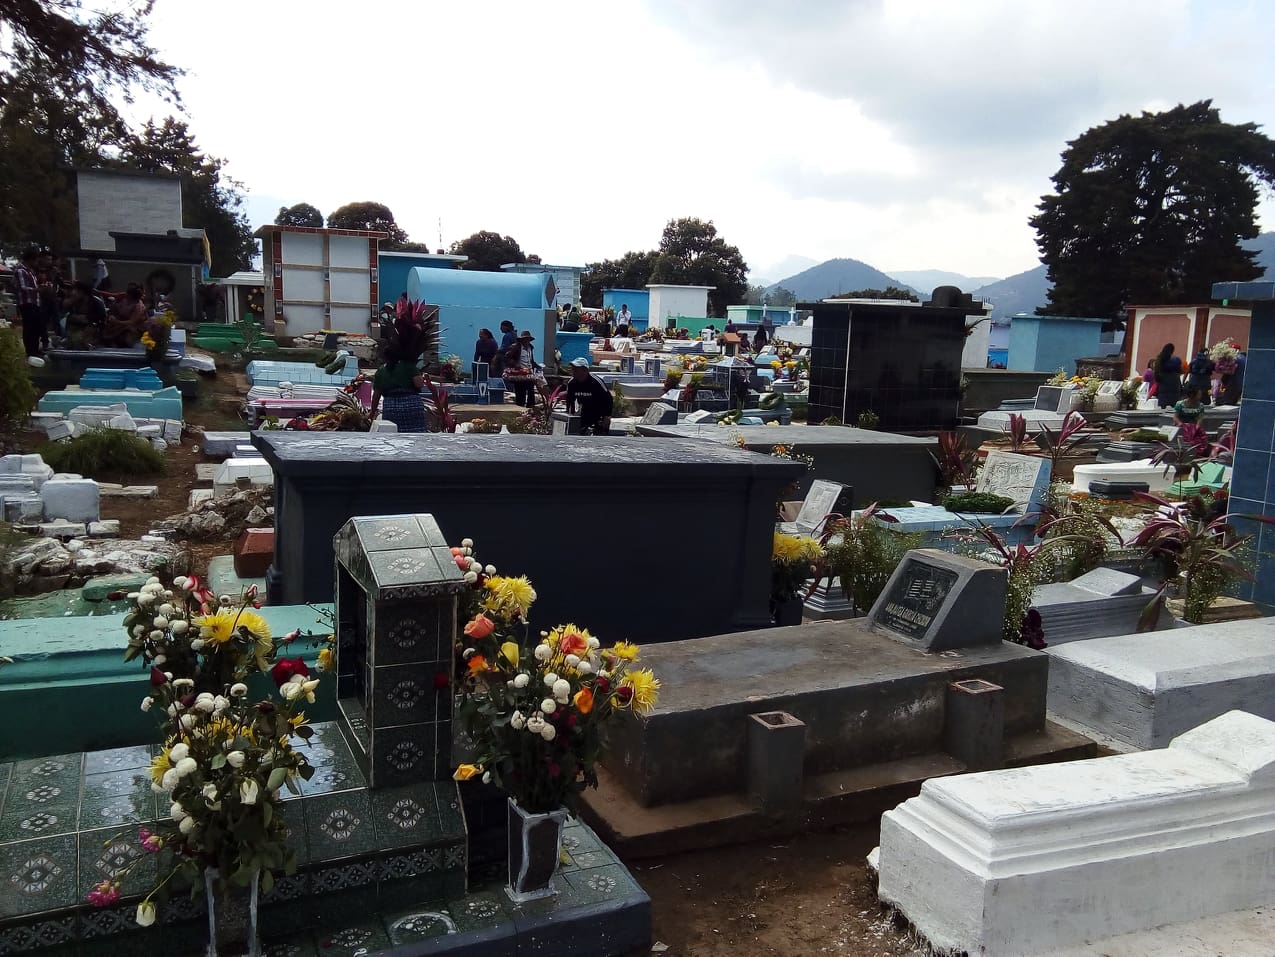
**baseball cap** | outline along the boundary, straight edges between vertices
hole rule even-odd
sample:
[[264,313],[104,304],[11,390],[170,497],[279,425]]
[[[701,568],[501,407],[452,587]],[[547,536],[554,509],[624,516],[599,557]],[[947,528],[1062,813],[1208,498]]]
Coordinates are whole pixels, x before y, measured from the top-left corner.
[[583,357],[578,357],[570,361],[569,365],[582,368],[589,368],[591,364],[589,360]]

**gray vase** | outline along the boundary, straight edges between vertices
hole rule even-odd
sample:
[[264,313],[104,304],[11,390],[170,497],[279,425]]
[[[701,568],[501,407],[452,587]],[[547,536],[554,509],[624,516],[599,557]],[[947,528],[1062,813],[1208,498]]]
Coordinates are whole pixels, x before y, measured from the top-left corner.
[[550,896],[556,893],[552,885],[552,879],[557,870],[561,855],[563,827],[567,816],[566,808],[544,813],[530,813],[522,809],[512,797],[507,800],[508,814],[508,878],[507,893],[515,904]]
[[220,894],[218,888],[219,869],[206,867],[204,874],[209,926],[207,957],[260,957],[261,951],[258,933],[258,895],[260,872],[254,873],[249,886],[241,887],[227,883]]

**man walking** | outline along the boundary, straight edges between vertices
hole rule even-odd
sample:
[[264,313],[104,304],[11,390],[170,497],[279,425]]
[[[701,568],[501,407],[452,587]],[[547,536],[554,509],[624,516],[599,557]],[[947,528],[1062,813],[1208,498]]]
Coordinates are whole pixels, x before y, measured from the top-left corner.
[[574,413],[578,403],[580,411],[580,434],[606,435],[609,431],[611,414],[613,410],[613,399],[610,391],[600,378],[590,372],[590,360],[579,356],[570,363],[570,380],[567,387],[566,400],[566,410],[569,415]]

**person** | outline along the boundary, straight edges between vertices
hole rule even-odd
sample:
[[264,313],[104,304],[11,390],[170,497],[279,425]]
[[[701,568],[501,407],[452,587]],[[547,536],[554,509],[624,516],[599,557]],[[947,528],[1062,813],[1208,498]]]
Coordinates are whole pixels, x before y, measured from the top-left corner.
[[115,303],[114,316],[108,317],[103,328],[102,341],[104,345],[130,348],[138,342],[144,330],[147,317],[147,311],[142,298],[142,287],[136,283],[129,283],[124,296]]
[[1203,347],[1198,350],[1196,357],[1191,360],[1188,371],[1187,387],[1197,389],[1200,394],[1202,403],[1208,406],[1212,378],[1215,368],[1215,364],[1209,355],[1208,349]]
[[1180,357],[1174,355],[1175,345],[1167,342],[1153,361],[1152,366],[1156,388],[1156,398],[1160,408],[1173,408],[1181,397],[1183,365]]
[[723,330],[725,334],[738,334],[738,327],[732,318],[728,320]]
[[753,351],[759,354],[768,343],[767,331],[764,326],[758,328],[753,338]]
[[634,348],[633,341],[631,337],[629,327],[624,325],[617,327],[616,334],[610,340],[610,351],[620,354],[631,354]]
[[627,326],[631,326],[632,322],[632,317],[629,308],[626,304],[622,303],[620,310],[616,317],[617,325]]
[[421,394],[424,378],[416,363],[419,350],[415,348],[418,341],[418,334],[411,333],[387,346],[385,352],[385,363],[374,373],[371,415],[375,420],[379,407],[382,418],[395,424],[399,433],[420,433],[428,431],[428,423]]
[[578,310],[572,307],[564,315],[561,326],[561,331],[566,332],[578,332],[580,329],[580,314]]
[[18,264],[15,269],[15,280],[16,302],[22,322],[22,333],[25,352],[28,357],[34,358],[42,355],[41,342],[41,332],[43,317],[40,309],[39,288],[35,272],[39,259],[39,250],[33,247],[24,251]]
[[1189,385],[1184,399],[1179,400],[1174,406],[1174,423],[1179,426],[1190,424],[1197,424],[1204,410],[1201,398],[1202,390],[1197,386]]
[[77,280],[72,285],[69,302],[70,310],[67,317],[67,335],[72,349],[90,349],[102,335],[107,319],[107,310],[104,300],[96,294],[93,284],[83,280]]
[[613,396],[603,381],[590,371],[590,361],[583,357],[577,357],[570,362],[570,380],[567,385],[566,400],[566,409],[569,415],[574,413],[578,405],[580,417],[580,434],[604,435],[608,433],[613,409]]
[[108,268],[104,260],[99,258],[95,261],[94,268],[94,275],[93,290],[102,291],[110,290],[111,286],[111,280]]
[[476,342],[473,362],[478,363],[486,363],[490,366],[494,366],[496,358],[499,354],[500,348],[491,331],[486,328],[481,328]]
[[51,332],[59,332],[60,308],[60,294],[62,283],[62,277],[56,266],[54,258],[48,250],[42,250],[37,265],[37,275],[40,309],[42,318],[41,337],[42,348],[49,349]]
[[527,330],[523,330],[512,345],[502,353],[503,375],[506,381],[512,384],[516,403],[527,408],[534,408],[536,389],[536,372],[541,368],[534,360],[534,336]]
[[514,324],[509,320],[505,320],[500,323],[499,329],[502,333],[502,338],[500,344],[500,349],[502,353],[508,350],[517,341],[517,337]]

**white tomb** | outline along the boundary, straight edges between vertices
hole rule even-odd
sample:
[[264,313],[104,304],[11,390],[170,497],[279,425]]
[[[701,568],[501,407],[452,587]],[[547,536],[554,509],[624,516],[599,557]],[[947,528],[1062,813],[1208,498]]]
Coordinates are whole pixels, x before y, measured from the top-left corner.
[[1258,619],[1181,627],[1173,630],[1088,639],[1045,649],[1050,658],[1047,710],[1077,725],[1137,748],[1163,747],[1177,734],[1235,708],[1275,720],[1275,618]]
[[936,950],[999,957],[1039,953],[1275,902],[1275,722],[1234,710],[1176,738],[1167,749],[1056,764],[926,780],[919,795],[883,815],[880,848],[875,853],[881,899],[899,909]]
[[1175,480],[1175,469],[1170,465],[1156,465],[1148,458],[1125,463],[1100,463],[1076,465],[1073,470],[1073,490],[1079,492],[1088,492],[1091,481],[1135,482],[1148,484],[1150,492],[1166,492]]

